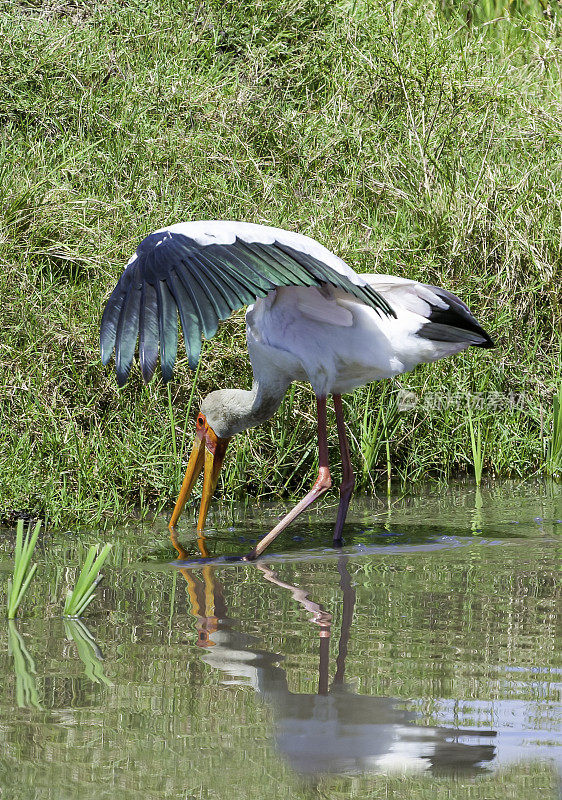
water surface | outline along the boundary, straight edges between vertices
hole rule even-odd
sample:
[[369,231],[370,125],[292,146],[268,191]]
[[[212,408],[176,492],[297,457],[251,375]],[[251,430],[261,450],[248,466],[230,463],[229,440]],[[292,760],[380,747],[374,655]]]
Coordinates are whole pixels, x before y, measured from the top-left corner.
[[[561,487],[536,483],[475,489],[460,485],[403,498],[354,500],[341,551],[329,547],[335,508],[327,505],[294,524],[256,564],[237,560],[282,514],[281,506],[237,508],[217,512],[204,542],[197,541],[189,514],[180,527],[179,556],[168,539],[164,518],[104,534],[89,531],[47,532],[42,542],[37,577],[17,624],[0,624],[0,796],[24,798],[287,798],[291,797],[542,798],[553,796],[562,770],[560,722],[560,539],[562,532]],[[112,565],[105,571],[104,586],[82,622],[61,621],[62,599],[89,544],[113,539]],[[14,532],[4,530],[0,574],[7,578]]]

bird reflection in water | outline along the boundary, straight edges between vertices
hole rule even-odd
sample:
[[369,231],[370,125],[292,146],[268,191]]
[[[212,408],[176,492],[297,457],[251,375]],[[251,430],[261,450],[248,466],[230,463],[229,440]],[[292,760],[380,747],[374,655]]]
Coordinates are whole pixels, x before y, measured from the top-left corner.
[[[207,564],[198,569],[185,567],[179,568],[187,582],[192,614],[195,616],[202,661],[228,676],[227,684],[249,685],[272,708],[274,715],[274,737],[278,750],[295,771],[305,775],[378,771],[430,771],[440,774],[475,774],[486,771],[486,763],[494,759],[495,747],[487,742],[496,732],[488,730],[465,730],[418,725],[415,713],[404,708],[404,701],[394,698],[363,695],[354,692],[345,681],[345,667],[355,604],[355,593],[347,567],[347,557],[341,554],[338,561],[339,583],[342,595],[341,623],[334,677],[330,684],[329,648],[332,631],[332,615],[310,599],[306,590],[280,580],[276,573],[261,562],[248,566],[261,572],[265,580],[291,593],[296,602],[310,613],[310,622],[317,627],[319,637],[318,688],[317,693],[294,693],[289,690],[286,671],[280,665],[283,655],[259,649],[257,638],[239,631],[240,621],[229,618],[223,589],[212,565]],[[171,538],[182,560],[187,554],[173,534]],[[201,555],[207,557],[204,538],[198,540]]]

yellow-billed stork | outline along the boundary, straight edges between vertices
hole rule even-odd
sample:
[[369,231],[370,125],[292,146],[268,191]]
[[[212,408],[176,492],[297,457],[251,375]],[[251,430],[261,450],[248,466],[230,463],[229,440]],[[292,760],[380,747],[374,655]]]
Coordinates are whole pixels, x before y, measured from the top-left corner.
[[459,298],[443,289],[399,277],[377,274],[357,274],[342,260],[310,237],[273,227],[234,221],[194,221],[165,227],[145,237],[127,265],[105,307],[101,325],[101,358],[106,365],[115,349],[115,368],[119,387],[127,381],[139,338],[139,359],[143,379],[148,382],[155,372],[159,348],[163,381],[170,381],[177,352],[179,314],[191,369],[197,368],[202,338],[211,339],[220,322],[245,305],[247,341],[253,372],[252,390],[220,389],[206,396],[197,415],[195,442],[170,524],[173,530],[200,472],[205,471],[197,531],[202,531],[230,437],[266,421],[275,413],[289,385],[296,380],[309,381],[317,397],[319,474],[311,490],[256,546],[248,556],[255,559],[292,520],[331,487],[326,431],[326,397],[333,394],[343,475],[333,541],[340,541],[354,482],[342,410],[341,395],[367,383],[411,370],[417,365],[455,354],[471,346],[490,348],[494,343]]

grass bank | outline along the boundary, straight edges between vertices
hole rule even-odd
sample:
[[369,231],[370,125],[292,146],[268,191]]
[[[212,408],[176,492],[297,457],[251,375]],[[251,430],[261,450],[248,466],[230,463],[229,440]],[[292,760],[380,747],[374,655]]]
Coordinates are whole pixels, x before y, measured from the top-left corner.
[[[101,2],[0,3],[0,510],[25,509],[48,514],[55,523],[78,517],[89,522],[171,502],[183,472],[179,459],[192,436],[184,424],[193,378],[182,352],[170,393],[158,380],[144,388],[137,368],[123,391],[99,362],[97,334],[102,304],[140,238],[162,224],[196,218],[233,218],[288,227],[318,238],[360,271],[389,272],[448,287],[466,300],[499,344],[495,351],[472,353],[423,368],[388,385],[370,386],[345,399],[361,489],[391,477],[410,482],[473,470],[466,395],[471,396],[473,422],[482,434],[485,474],[525,476],[544,469],[553,396],[560,380],[562,245],[562,25],[558,3],[460,4],[412,0],[326,3],[310,0],[264,1],[251,6],[230,2]],[[313,399],[307,387],[295,387],[274,419],[231,448],[221,491],[230,496],[294,493],[309,481],[315,463]],[[212,388],[251,382],[240,313],[207,345],[193,403]]]

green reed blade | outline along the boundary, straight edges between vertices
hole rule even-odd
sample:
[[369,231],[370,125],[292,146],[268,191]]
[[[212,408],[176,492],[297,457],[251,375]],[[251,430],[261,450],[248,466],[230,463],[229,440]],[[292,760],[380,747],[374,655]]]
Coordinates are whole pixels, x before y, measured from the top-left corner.
[[562,476],[562,381],[561,379],[558,390],[553,399],[552,424],[552,432],[547,451],[546,468],[549,475],[553,477],[558,477]]
[[10,603],[8,615],[8,619],[13,619],[21,602],[24,597],[31,580],[35,573],[37,568],[37,564],[34,564],[29,571],[24,581],[20,586],[19,590],[16,595],[16,590],[14,590],[14,583],[10,580],[9,586],[10,590]]
[[63,611],[63,616],[74,617],[80,617],[84,611],[93,599],[95,590],[102,576],[99,573],[108,556],[111,549],[111,544],[105,544],[101,551],[96,558],[97,548],[94,544],[90,548],[76,584],[73,590],[68,592]]
[[23,520],[18,520],[16,532],[16,544],[14,554],[14,568],[12,577],[8,585],[8,604],[7,613],[8,619],[14,619],[31,581],[37,569],[37,564],[30,566],[31,561],[41,526],[41,521],[37,522],[32,533],[30,524],[24,540],[23,529],[24,525]]
[[467,406],[467,413],[470,436],[475,479],[477,486],[480,486],[482,477],[484,458],[485,446],[482,442],[482,427],[480,419],[477,423],[476,429],[473,421],[472,412],[469,399]]

